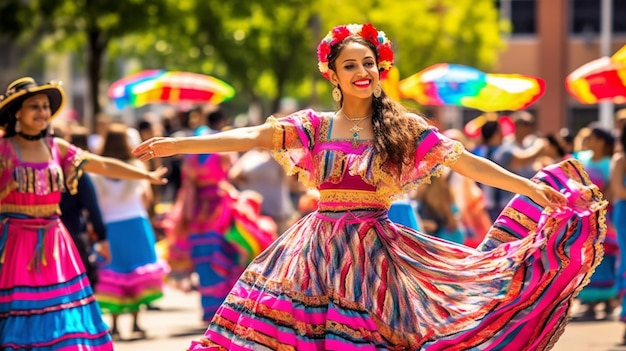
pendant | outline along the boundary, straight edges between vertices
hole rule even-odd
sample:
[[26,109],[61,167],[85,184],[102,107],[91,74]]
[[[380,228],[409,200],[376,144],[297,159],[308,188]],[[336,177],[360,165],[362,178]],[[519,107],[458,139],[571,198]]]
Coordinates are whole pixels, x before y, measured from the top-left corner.
[[363,130],[363,128],[358,126],[359,125],[354,125],[353,127],[348,130],[353,133],[352,143],[352,147],[355,148],[357,147],[357,143],[359,139],[359,132]]

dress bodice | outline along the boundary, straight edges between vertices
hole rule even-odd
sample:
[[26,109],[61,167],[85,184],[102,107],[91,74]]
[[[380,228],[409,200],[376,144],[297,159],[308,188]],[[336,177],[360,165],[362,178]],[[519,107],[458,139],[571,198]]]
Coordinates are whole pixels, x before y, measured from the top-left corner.
[[224,167],[224,163],[228,162],[228,155],[222,154],[200,154],[198,155],[185,155],[183,167],[183,177],[198,186],[214,185],[227,179],[227,174],[226,169],[229,167]]
[[65,174],[69,174],[69,179],[68,189],[75,191],[75,182],[78,171],[76,167],[83,161],[78,159],[74,161],[75,157],[81,158],[79,149],[71,147],[64,160],[60,155],[57,147],[52,138],[47,140],[52,156],[48,162],[36,163],[23,162],[20,158],[19,150],[11,139],[0,139],[0,149],[3,157],[0,161],[0,213],[16,213],[34,217],[48,217],[52,215],[60,214],[59,204],[61,197],[61,192],[66,190],[66,179]]
[[320,192],[319,211],[339,211],[369,209],[388,209],[392,201],[423,182],[429,182],[431,177],[441,173],[444,166],[449,165],[457,159],[463,150],[462,145],[445,137],[435,128],[430,126],[420,117],[407,113],[407,128],[415,131],[416,148],[414,164],[400,174],[395,166],[383,160],[371,140],[360,140],[354,146],[351,139],[331,139],[331,129],[332,113],[317,113],[311,110],[302,110],[279,120],[271,117],[267,120],[275,127],[274,140],[274,156],[285,168],[288,174],[299,174],[299,179],[308,186],[317,188]]

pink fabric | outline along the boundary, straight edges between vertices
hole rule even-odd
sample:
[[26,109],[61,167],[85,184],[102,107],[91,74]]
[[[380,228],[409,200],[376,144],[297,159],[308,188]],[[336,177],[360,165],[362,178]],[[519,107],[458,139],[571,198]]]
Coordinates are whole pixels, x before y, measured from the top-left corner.
[[[191,350],[253,350],[258,348],[306,350],[377,350],[382,349],[444,351],[476,349],[534,351],[551,349],[566,324],[572,301],[602,258],[602,244],[606,231],[604,224],[606,202],[577,161],[567,161],[545,168],[535,179],[568,194],[568,205],[562,208],[542,208],[525,196],[516,196],[494,224],[478,249],[458,245],[392,224],[380,209],[364,209],[362,203],[354,201],[351,207],[310,214],[286,231],[273,245],[250,264],[216,314],[205,334],[207,341],[192,344]],[[302,111],[279,121],[284,147],[275,154],[288,170],[299,173],[303,180],[316,187],[336,187],[344,190],[349,202],[349,191],[364,183],[376,187],[368,197],[386,205],[388,198],[429,179],[457,158],[463,149],[433,128],[421,128],[416,147],[419,164],[405,174],[397,175],[378,160],[373,145],[355,149],[347,148],[350,142],[330,140],[322,131],[329,115]],[[322,192],[320,203],[328,200],[332,195]],[[352,179],[347,175],[358,175],[362,180]]]

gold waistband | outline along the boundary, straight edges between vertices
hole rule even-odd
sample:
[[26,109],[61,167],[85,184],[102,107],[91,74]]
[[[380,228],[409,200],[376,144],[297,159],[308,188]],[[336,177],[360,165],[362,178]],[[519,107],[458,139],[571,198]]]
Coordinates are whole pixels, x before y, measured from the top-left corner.
[[0,204],[0,213],[16,213],[21,214],[32,217],[48,217],[53,215],[57,215],[61,214],[60,208],[58,204],[36,205],[28,205],[6,204]]
[[349,210],[357,208],[389,208],[391,201],[387,198],[383,197],[375,191],[361,190],[348,190],[326,189],[324,190],[320,190],[320,197],[318,210],[322,211],[327,210],[333,211],[344,210]]

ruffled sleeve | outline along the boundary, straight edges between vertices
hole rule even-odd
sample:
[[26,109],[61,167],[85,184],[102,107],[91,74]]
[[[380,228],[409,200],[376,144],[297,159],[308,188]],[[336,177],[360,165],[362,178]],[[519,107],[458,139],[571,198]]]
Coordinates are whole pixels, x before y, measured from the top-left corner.
[[70,143],[65,157],[61,157],[61,165],[63,169],[65,177],[65,184],[68,191],[73,195],[77,193],[78,181],[83,173],[82,166],[89,160],[88,153],[77,147],[71,144]]
[[415,115],[411,115],[417,122],[418,128],[415,128],[416,132],[416,147],[414,163],[414,167],[410,170],[405,171],[401,178],[401,182],[403,190],[409,190],[415,188],[418,184],[429,183],[433,177],[438,177],[444,172],[445,168],[450,166],[456,162],[464,150],[462,144],[443,135],[436,127],[428,125],[421,117]]
[[464,150],[464,148],[460,142],[450,139],[439,132],[438,128],[430,127],[419,135],[416,145],[416,154],[415,163],[418,176],[417,180],[421,183],[424,182],[429,183],[432,176],[439,177],[444,170],[444,168],[450,166],[456,162]]
[[296,112],[286,117],[278,119],[273,117],[269,117],[266,123],[270,123],[274,129],[272,155],[284,168],[288,175],[292,175],[297,174],[300,181],[308,187],[315,187],[313,180],[316,179],[313,158],[313,151],[316,141],[320,118],[318,114],[312,110],[309,109]]

